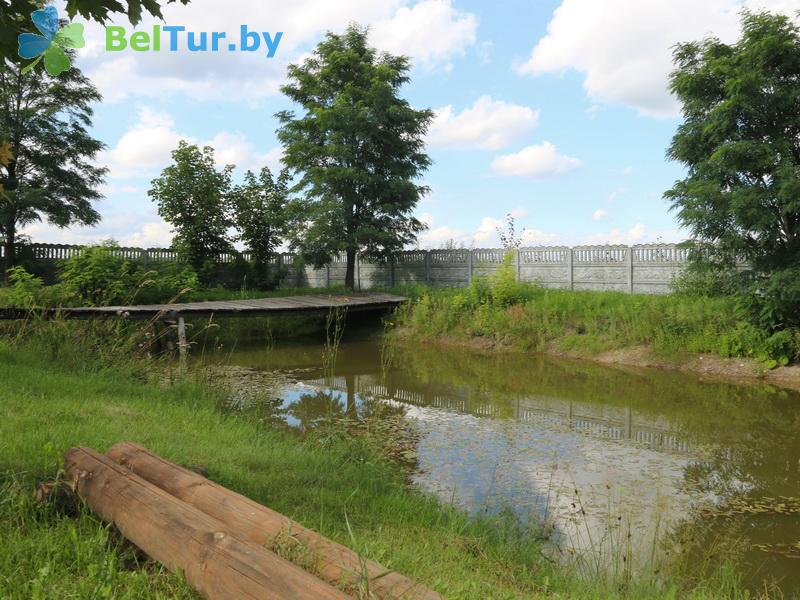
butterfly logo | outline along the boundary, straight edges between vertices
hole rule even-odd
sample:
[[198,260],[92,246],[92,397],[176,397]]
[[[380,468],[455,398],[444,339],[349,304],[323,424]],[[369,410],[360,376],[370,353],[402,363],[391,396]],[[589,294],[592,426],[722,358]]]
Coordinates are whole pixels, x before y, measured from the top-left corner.
[[77,23],[71,23],[59,29],[58,14],[55,6],[49,6],[31,13],[32,20],[41,35],[32,33],[23,33],[18,36],[19,56],[26,59],[36,59],[23,68],[22,73],[26,73],[35,67],[43,57],[45,69],[50,76],[56,76],[71,68],[70,60],[65,51],[66,48],[81,48],[85,45],[83,24]]

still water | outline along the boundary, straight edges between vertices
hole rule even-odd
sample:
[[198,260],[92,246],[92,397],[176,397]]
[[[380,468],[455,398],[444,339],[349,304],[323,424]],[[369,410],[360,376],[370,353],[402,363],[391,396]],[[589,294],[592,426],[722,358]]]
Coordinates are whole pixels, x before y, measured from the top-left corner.
[[270,404],[273,416],[302,429],[331,414],[358,416],[373,411],[376,402],[404,412],[419,431],[418,467],[412,478],[417,486],[473,514],[511,514],[549,538],[549,548],[557,558],[589,574],[598,569],[620,573],[628,569],[658,571],[677,555],[691,558],[683,563],[701,565],[723,558],[734,558],[749,585],[758,586],[763,579],[775,581],[789,594],[800,592],[800,395],[762,385],[738,386],[653,370],[617,369],[535,355],[475,355],[465,351],[381,343],[374,339],[342,342],[333,365],[323,360],[324,344],[311,342],[240,348],[228,356],[236,378],[232,403],[242,407],[257,401]]

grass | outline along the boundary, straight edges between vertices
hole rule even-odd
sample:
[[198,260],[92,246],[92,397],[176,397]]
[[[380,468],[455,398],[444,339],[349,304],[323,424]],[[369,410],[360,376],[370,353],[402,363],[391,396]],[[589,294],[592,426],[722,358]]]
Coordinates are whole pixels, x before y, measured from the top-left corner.
[[771,335],[737,316],[733,299],[726,297],[693,297],[678,295],[650,295],[603,291],[573,291],[544,288],[533,284],[519,283],[502,271],[492,279],[477,279],[465,289],[425,289],[397,315],[396,322],[412,335],[420,337],[446,337],[467,340],[479,339],[525,351],[558,351],[578,355],[593,355],[612,350],[646,346],[661,357],[679,360],[688,353],[710,353],[725,357],[754,357],[773,367],[800,358],[800,332],[789,331]]
[[178,379],[166,366],[133,357],[123,342],[109,350],[103,340],[120,333],[112,324],[32,323],[21,335],[0,337],[0,466],[0,532],[0,598],[188,598],[194,595],[182,579],[142,560],[109,528],[81,507],[74,515],[52,503],[36,504],[30,494],[38,480],[55,476],[61,466],[61,454],[70,447],[84,444],[102,452],[120,440],[135,441],[180,464],[204,466],[212,479],[287,515],[305,525],[431,587],[449,598],[698,598],[746,598],[734,572],[724,570],[692,590],[681,589],[677,582],[628,581],[623,589],[609,583],[583,580],[556,568],[543,556],[541,539],[509,519],[472,519],[409,487],[401,466],[384,458],[373,439],[335,428],[302,436],[267,426],[263,421],[220,412],[221,392],[201,376]]

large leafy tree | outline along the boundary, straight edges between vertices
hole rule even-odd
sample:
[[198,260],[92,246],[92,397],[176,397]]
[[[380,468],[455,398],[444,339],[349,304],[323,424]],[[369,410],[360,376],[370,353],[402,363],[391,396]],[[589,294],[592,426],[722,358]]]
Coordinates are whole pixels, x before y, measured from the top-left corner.
[[[67,0],[66,10],[70,19],[78,15],[88,20],[104,23],[115,13],[125,13],[133,25],[139,24],[144,11],[157,18],[162,18],[161,7],[177,0]],[[31,20],[31,13],[46,4],[46,0],[3,0],[0,4],[0,59],[10,58],[14,60],[17,56],[17,37],[20,33],[37,31]],[[183,4],[187,4],[190,0],[178,0]]]
[[409,62],[406,57],[380,53],[368,45],[366,29],[351,24],[343,35],[328,33],[311,56],[300,65],[291,65],[288,70],[289,82],[281,90],[303,109],[301,116],[287,110],[277,115],[281,123],[277,136],[284,145],[284,163],[300,175],[296,189],[306,191],[304,225],[293,244],[318,267],[336,253],[345,252],[347,260],[346,287],[354,288],[354,265],[357,252],[387,256],[414,241],[424,225],[412,216],[412,211],[427,189],[415,181],[431,163],[424,151],[424,136],[432,118],[431,110],[416,110],[399,95],[401,86],[408,81]]
[[60,227],[76,224],[93,225],[101,218],[92,203],[102,197],[98,189],[104,179],[106,169],[95,164],[94,160],[104,145],[90,134],[93,113],[92,104],[101,100],[100,94],[80,70],[73,68],[56,77],[49,76],[44,70],[22,74],[19,63],[3,60],[0,64],[0,143],[6,144],[7,155],[0,169],[0,184],[3,190],[0,200],[0,236],[5,242],[6,270],[14,265],[18,228],[43,218]]
[[202,277],[209,265],[215,262],[219,254],[233,248],[227,231],[233,224],[230,207],[231,174],[234,167],[230,164],[218,171],[215,164],[213,148],[207,146],[203,148],[181,141],[178,148],[172,154],[173,164],[165,168],[160,176],[152,181],[152,186],[148,194],[157,203],[159,215],[174,228],[175,234],[173,245]]
[[231,195],[231,202],[235,211],[236,226],[239,231],[239,240],[244,243],[252,255],[254,272],[259,286],[271,286],[275,279],[269,275],[269,261],[276,255],[276,250],[287,235],[290,221],[290,210],[289,191],[290,175],[287,169],[283,169],[275,178],[269,168],[264,167],[257,176],[249,170],[245,175],[243,183],[235,187]]
[[[677,45],[674,55],[676,68],[671,77],[671,89],[683,103],[683,118],[667,154],[687,167],[687,175],[665,194],[683,225],[706,250],[706,256],[728,265],[739,258],[748,261],[756,284],[750,289],[763,297],[774,287],[782,289],[781,307],[762,303],[764,321],[785,325],[790,311],[800,312],[800,31],[790,18],[776,14],[743,12],[741,40],[729,45],[715,38]],[[785,284],[794,285],[794,299],[787,298]]]

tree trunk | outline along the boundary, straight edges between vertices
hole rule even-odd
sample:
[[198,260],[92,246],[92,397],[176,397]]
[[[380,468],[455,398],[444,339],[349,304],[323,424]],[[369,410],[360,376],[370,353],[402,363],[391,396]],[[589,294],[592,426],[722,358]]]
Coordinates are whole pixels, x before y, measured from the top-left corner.
[[345,287],[350,290],[355,290],[355,269],[356,249],[351,247],[346,249],[346,266]]
[[1,281],[8,282],[9,271],[16,263],[16,249],[15,222],[5,224],[4,256]]

